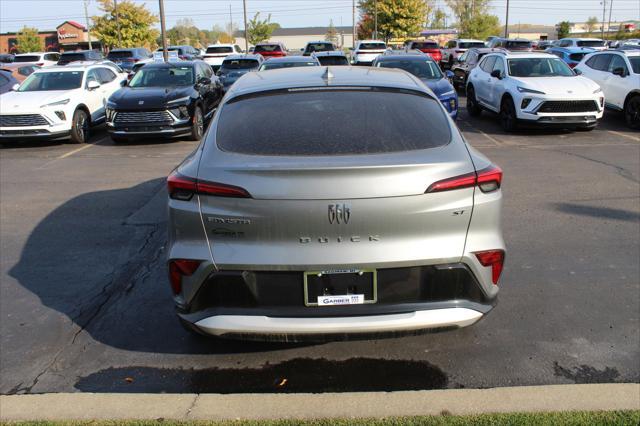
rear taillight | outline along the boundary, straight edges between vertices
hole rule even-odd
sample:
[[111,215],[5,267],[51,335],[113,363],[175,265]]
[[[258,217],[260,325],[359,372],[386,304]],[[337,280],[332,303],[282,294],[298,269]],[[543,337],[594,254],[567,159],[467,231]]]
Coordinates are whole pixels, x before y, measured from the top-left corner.
[[167,179],[168,192],[170,198],[185,201],[190,200],[195,193],[199,194],[223,197],[244,198],[251,198],[250,194],[242,188],[236,186],[212,182],[199,181],[195,179],[183,176],[174,171]]
[[489,251],[476,252],[474,253],[480,263],[485,267],[492,267],[492,281],[494,285],[497,285],[499,279],[503,269],[505,254],[504,250],[487,250]]
[[473,172],[440,181],[434,183],[427,189],[425,193],[430,193],[447,191],[472,187],[477,185],[482,192],[486,193],[495,191],[501,187],[502,171],[499,167],[492,165],[477,172]]
[[464,50],[456,49],[455,52],[458,53],[463,53],[466,51]]
[[43,66],[46,64],[43,62],[39,62],[34,65],[38,66]]
[[190,276],[196,271],[199,266],[201,262],[196,260],[177,259],[169,261],[169,276],[172,289],[174,294],[179,294],[182,290],[182,278],[185,276]]

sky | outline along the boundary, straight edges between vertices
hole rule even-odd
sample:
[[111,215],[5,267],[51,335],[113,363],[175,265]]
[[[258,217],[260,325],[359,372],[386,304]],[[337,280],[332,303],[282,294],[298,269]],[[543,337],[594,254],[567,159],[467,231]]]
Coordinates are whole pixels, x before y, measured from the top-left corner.
[[[283,27],[327,26],[332,19],[335,26],[348,26],[352,24],[352,0],[246,0],[249,18],[259,11],[264,16],[272,14],[272,22],[277,22]],[[16,31],[26,25],[35,27],[41,30],[51,30],[65,20],[74,20],[85,24],[83,0],[0,0],[0,32]],[[520,23],[552,25],[564,20],[579,22],[586,21],[589,16],[597,16],[601,21],[603,11],[602,0],[510,0],[509,23],[516,25]],[[228,25],[230,5],[233,22],[238,23],[242,21],[242,0],[164,0],[167,28],[172,27],[179,18],[192,18],[199,28],[209,29],[216,25]],[[609,5],[613,2],[612,21],[623,20],[640,20],[640,0],[607,0],[607,8],[605,20],[609,20]],[[491,13],[499,16],[503,25],[507,0],[491,0]],[[157,14],[159,9],[158,0],[135,0],[136,3],[145,3],[150,10]],[[99,14],[96,0],[88,0],[89,16]],[[436,5],[446,9],[445,0],[435,0]]]

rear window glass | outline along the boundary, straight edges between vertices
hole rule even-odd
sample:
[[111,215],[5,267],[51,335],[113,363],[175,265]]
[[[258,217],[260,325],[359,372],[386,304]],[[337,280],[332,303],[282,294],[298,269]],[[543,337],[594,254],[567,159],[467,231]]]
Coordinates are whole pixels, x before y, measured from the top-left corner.
[[133,52],[131,51],[111,51],[107,56],[108,59],[113,59],[130,58],[134,56]]
[[309,43],[306,48],[306,52],[314,52],[329,51],[333,51],[334,49],[333,45],[329,43]]
[[321,57],[317,57],[317,58],[321,65],[325,66],[340,65],[349,65],[349,63],[346,57],[340,56],[319,56]]
[[254,51],[255,53],[264,52],[280,52],[282,48],[278,45],[259,45],[255,47]]
[[238,60],[226,60],[223,62],[221,67],[225,69],[247,69],[254,68],[258,66],[258,61],[251,59],[242,59]]
[[232,53],[233,51],[232,47],[226,46],[220,46],[218,47],[208,47],[206,51],[207,54],[215,54]]
[[69,62],[80,61],[84,61],[86,56],[82,53],[69,53],[67,54],[62,54],[60,60]]
[[413,44],[413,48],[416,49],[435,49],[439,48],[438,44],[435,42],[414,42]]
[[459,48],[464,49],[474,48],[478,48],[485,47],[485,46],[484,42],[460,42],[459,44]]
[[[451,135],[449,125],[441,106],[438,101],[426,96],[405,91],[394,91],[370,88],[359,90],[333,88],[335,90],[306,90],[298,92],[274,92],[229,102],[222,108],[217,129],[217,145],[224,151],[253,155],[316,156],[371,154],[419,150],[445,145],[449,142]],[[344,117],[358,117],[349,121]]]
[[531,48],[533,44],[529,41],[506,41],[505,46],[507,49],[520,48]]
[[582,59],[585,55],[585,53],[575,53],[569,55],[570,60],[575,61],[577,62],[582,60]]
[[382,50],[386,49],[386,45],[383,43],[361,43],[359,46],[359,50]]
[[268,61],[262,64],[260,68],[261,71],[278,69],[287,68],[303,67],[312,66],[316,66],[318,65],[315,61],[311,60],[310,61],[300,62],[302,61],[280,62],[282,61],[276,62],[270,62]]
[[37,62],[40,60],[40,56],[36,55],[28,55],[24,56],[16,56],[14,60],[14,62]]
[[582,47],[603,47],[605,44],[605,42],[601,40],[578,40],[577,42],[577,46]]

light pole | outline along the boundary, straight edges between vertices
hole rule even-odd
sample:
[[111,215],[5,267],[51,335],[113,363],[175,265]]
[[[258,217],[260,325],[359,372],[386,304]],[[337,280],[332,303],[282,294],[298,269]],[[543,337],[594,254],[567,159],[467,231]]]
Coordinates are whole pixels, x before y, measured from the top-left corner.
[[509,0],[507,0],[506,5],[506,11],[505,26],[504,37],[507,38],[508,38],[508,34],[509,16]]
[[89,0],[84,0],[84,8],[87,31],[88,40],[89,50],[93,50],[92,48],[92,44],[90,31],[90,27],[88,15],[88,11],[87,9]]
[[601,26],[601,37],[604,41],[604,25],[606,13],[606,0],[604,0],[602,1],[603,7],[603,14]]
[[118,6],[117,0],[114,0],[114,6],[115,20],[117,29],[118,39],[118,47],[122,47],[122,43],[121,36],[119,21]]
[[613,4],[613,0],[611,0],[609,7],[609,16],[607,28],[607,31],[610,32],[610,28],[612,12]]
[[160,23],[161,25],[161,35],[163,52],[163,56],[164,62],[168,62],[168,52],[167,48],[166,29],[165,21],[164,4],[164,0],[159,0]]
[[374,37],[373,37],[376,41],[378,38],[378,17],[377,4],[377,0],[375,0],[374,3],[374,11],[375,15],[374,20]]
[[356,38],[356,30],[355,11],[355,0],[352,0],[352,48],[355,48]]
[[245,52],[249,54],[248,43],[248,36],[247,21],[247,17],[246,0],[243,0],[243,4],[244,22],[244,28],[245,48]]

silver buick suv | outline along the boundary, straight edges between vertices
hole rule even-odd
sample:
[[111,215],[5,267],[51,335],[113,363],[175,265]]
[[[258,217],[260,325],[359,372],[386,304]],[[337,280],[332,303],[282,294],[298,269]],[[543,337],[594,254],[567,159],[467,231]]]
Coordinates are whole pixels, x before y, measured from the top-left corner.
[[177,312],[183,326],[203,334],[247,340],[314,341],[371,337],[458,328],[476,323],[495,306],[505,253],[500,224],[502,170],[468,145],[434,93],[413,75],[397,69],[349,67],[311,67],[245,74],[233,85],[221,103],[200,146],[168,176],[169,234],[168,269]]

